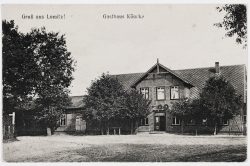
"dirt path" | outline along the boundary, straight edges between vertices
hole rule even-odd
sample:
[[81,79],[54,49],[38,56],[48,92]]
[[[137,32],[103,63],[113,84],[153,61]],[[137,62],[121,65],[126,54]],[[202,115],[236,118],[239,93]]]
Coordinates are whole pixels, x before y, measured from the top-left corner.
[[[123,144],[132,145],[155,145],[170,146],[174,145],[183,146],[191,145],[195,146],[200,145],[221,145],[225,146],[236,145],[234,146],[242,145],[246,145],[246,138],[241,136],[236,136],[232,137],[226,136],[188,136],[165,134],[143,134],[141,135],[126,135],[92,136],[71,136],[67,135],[57,136],[49,136],[51,137],[43,136],[30,137],[26,136],[22,137],[18,137],[18,141],[3,144],[3,156],[6,161],[29,161],[30,158],[48,158],[56,154],[60,154],[60,158],[63,160],[66,154],[59,152],[73,152],[80,149],[86,149],[97,146],[101,147],[109,145],[119,147],[115,145],[125,145]],[[71,159],[78,156],[71,154]],[[119,151],[119,149],[116,150]]]

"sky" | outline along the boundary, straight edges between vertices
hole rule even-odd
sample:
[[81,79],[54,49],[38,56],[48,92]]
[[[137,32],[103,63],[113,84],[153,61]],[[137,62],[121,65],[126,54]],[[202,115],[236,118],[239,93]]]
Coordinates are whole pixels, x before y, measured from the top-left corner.
[[[73,73],[74,79],[70,88],[72,96],[86,94],[86,88],[91,85],[91,81],[98,77],[103,73],[116,74],[146,72],[151,67],[155,64],[158,58],[160,63],[173,70],[178,69],[205,67],[213,67],[215,62],[220,62],[220,65],[224,65],[247,64],[247,49],[243,49],[241,45],[236,44],[234,38],[229,38],[225,37],[225,30],[214,26],[214,23],[221,22],[224,13],[220,13],[215,9],[217,5],[206,4],[172,5],[159,5],[2,5],[2,19],[13,20],[21,32],[28,32],[33,28],[39,28],[43,26],[49,31],[60,32],[60,34],[65,34],[68,50],[76,62],[76,71]],[[105,19],[103,15],[124,15],[125,19]],[[130,19],[126,18],[127,14],[139,15],[144,18],[138,19]],[[62,15],[61,19],[48,19],[46,15]],[[33,19],[29,19],[22,17],[33,15]],[[43,16],[45,19],[36,19],[36,16]]]

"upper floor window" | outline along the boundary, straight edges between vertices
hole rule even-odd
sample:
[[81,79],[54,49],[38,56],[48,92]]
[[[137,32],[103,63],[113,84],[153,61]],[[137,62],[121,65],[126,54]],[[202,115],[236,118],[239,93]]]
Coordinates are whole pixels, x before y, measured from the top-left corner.
[[66,124],[66,114],[63,114],[60,120],[60,126],[65,126]]
[[179,87],[178,86],[175,86],[171,87],[171,89],[170,95],[172,95],[170,97],[172,98],[169,98],[174,100],[175,99],[179,99],[180,98],[179,91]]
[[165,98],[165,87],[157,87],[156,90],[156,96],[157,100],[164,100]]
[[146,99],[149,99],[149,88],[147,87],[145,88],[140,88],[140,93],[144,95],[142,96]]

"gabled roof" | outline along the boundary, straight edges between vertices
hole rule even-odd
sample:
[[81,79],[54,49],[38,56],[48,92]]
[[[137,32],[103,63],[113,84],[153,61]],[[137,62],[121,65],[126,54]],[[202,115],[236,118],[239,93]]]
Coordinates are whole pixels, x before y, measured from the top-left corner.
[[[170,70],[184,80],[188,80],[188,82],[192,85],[198,88],[198,90],[201,90],[204,86],[207,80],[212,76],[214,76],[215,72],[215,71],[214,67],[207,67],[203,68],[186,69],[178,70]],[[245,73],[244,75],[245,69],[245,65],[234,65],[230,66],[220,66],[220,74],[228,80],[233,85],[236,90],[237,94],[244,95],[244,81]],[[111,75],[114,77],[118,79],[123,85],[126,90],[127,90],[133,86],[135,82],[142,78],[145,74],[146,73],[130,73],[132,74],[127,74]]]
[[65,109],[70,109],[83,108],[84,106],[84,96],[70,96],[70,98],[71,104]]
[[189,81],[176,73],[163,65],[159,63],[157,63],[153,66],[145,73],[134,82],[131,86],[132,87],[136,86],[139,82],[143,79],[151,72],[156,68],[159,67],[163,68],[164,70],[175,76],[181,80],[188,85],[194,86],[189,82]]

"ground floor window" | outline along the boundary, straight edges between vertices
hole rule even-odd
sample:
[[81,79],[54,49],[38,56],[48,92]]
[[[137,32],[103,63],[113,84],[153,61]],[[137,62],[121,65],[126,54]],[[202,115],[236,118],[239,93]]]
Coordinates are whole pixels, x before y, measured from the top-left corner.
[[63,114],[60,120],[60,126],[65,126],[66,124],[66,114]]
[[202,125],[207,125],[207,119],[202,119]]
[[172,119],[172,125],[180,125],[180,119],[178,117],[174,116]]
[[243,121],[245,125],[247,123],[247,119],[246,115],[243,115]]
[[145,118],[141,119],[141,126],[149,125],[148,120],[148,118]]
[[221,124],[224,125],[228,125],[229,123],[228,119],[222,119],[222,120]]

